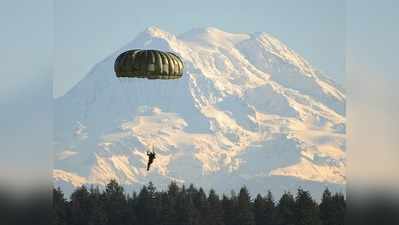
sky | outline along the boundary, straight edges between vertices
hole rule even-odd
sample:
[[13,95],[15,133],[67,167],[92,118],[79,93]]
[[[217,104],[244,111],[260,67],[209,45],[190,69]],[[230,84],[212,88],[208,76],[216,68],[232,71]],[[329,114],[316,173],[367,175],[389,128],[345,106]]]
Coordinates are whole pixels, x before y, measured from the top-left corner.
[[277,37],[301,55],[317,68],[343,85],[345,77],[345,0],[325,1],[304,0],[300,1],[250,0],[205,0],[199,1],[175,0],[153,1],[126,0],[110,1],[88,0],[84,1],[76,0],[65,1],[55,0],[55,37],[54,96],[61,96],[86,75],[89,70],[97,63],[131,40],[138,34],[150,26],[155,26],[174,34],[180,34],[195,28],[212,26],[230,32],[244,32],[248,33],[261,32],[267,32]]
[[348,2],[347,7],[346,69],[347,75],[346,83],[347,89],[347,106],[348,172],[349,182],[353,189],[349,191],[355,196],[362,191],[371,191],[373,195],[377,189],[385,195],[392,192],[399,198],[399,172],[399,160],[399,118],[399,93],[398,89],[399,83],[398,55],[399,49],[399,29],[397,25],[399,18],[398,10],[399,6],[399,1],[394,0],[370,1],[353,0]]
[[52,0],[33,1],[29,0],[1,0],[0,5],[0,74],[1,78],[0,89],[0,190],[6,186],[13,186],[10,190],[15,191],[28,185],[46,185],[40,181],[48,180],[51,166],[52,148],[52,78],[53,58],[54,34],[53,30],[54,24],[53,14],[54,5]]
[[25,0],[10,1],[0,1],[0,32],[1,36],[0,47],[2,54],[0,54],[0,63],[1,61],[0,74],[4,77],[0,84],[0,100],[4,99],[10,95],[14,94],[19,88],[30,85],[30,83],[44,78],[49,79],[51,75],[48,72],[52,57],[54,37],[53,32],[53,16],[52,12],[54,6],[50,0],[43,0],[42,4],[37,4],[35,1]]

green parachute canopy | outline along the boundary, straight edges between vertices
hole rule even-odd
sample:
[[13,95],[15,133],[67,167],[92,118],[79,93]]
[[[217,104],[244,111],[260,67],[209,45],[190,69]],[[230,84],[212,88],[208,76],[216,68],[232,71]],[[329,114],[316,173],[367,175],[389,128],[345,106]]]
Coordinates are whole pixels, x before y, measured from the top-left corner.
[[120,78],[124,77],[131,78],[163,79],[178,79],[182,77],[183,71],[183,62],[180,57],[175,54],[171,52],[164,52],[157,50],[147,50],[134,49],[125,52],[119,55],[116,60],[114,65],[114,69],[117,77]]

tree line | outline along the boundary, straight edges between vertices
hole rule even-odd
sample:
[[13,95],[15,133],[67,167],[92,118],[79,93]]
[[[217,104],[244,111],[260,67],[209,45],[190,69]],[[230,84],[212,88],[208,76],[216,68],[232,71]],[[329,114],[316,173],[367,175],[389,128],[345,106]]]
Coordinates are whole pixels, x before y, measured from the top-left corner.
[[342,193],[331,193],[327,188],[324,192],[320,204],[315,201],[309,192],[299,188],[295,195],[285,191],[277,202],[270,191],[264,196],[258,194],[255,198],[251,197],[246,187],[242,187],[238,193],[232,192],[228,196],[224,194],[220,196],[212,189],[207,194],[202,188],[198,188],[193,185],[187,186],[180,186],[171,181],[166,191],[158,191],[152,183],[143,186],[140,191],[129,194],[125,193],[124,188],[112,179],[103,190],[93,186],[89,187],[83,186],[75,189],[67,200],[60,188],[53,188],[53,217],[55,225],[343,225],[346,205],[346,200]]

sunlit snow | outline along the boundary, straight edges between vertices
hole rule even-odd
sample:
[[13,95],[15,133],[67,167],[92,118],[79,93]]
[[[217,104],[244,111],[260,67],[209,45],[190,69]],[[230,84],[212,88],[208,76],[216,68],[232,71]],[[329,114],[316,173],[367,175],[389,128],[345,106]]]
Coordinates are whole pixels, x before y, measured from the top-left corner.
[[[313,67],[304,59],[276,38],[266,33],[247,34],[241,33],[229,33],[216,28],[195,29],[177,36],[155,27],[150,27],[125,46],[93,67],[89,74],[64,96],[56,100],[55,130],[56,152],[60,157],[55,163],[54,180],[76,184],[84,183],[103,184],[114,178],[125,185],[132,186],[150,181],[163,185],[173,180],[185,183],[192,183],[225,191],[244,184],[256,191],[289,189],[298,184],[315,184],[314,188],[322,188],[324,184],[339,185],[345,184],[345,95],[343,89]],[[129,82],[121,82],[116,79],[113,70],[113,63],[119,53],[133,48],[157,49],[176,52],[183,58],[186,70],[182,79],[175,81],[153,81],[136,79]],[[157,158],[150,171],[146,172],[146,152],[152,145],[156,148]],[[72,149],[77,154],[67,153],[64,149]]]

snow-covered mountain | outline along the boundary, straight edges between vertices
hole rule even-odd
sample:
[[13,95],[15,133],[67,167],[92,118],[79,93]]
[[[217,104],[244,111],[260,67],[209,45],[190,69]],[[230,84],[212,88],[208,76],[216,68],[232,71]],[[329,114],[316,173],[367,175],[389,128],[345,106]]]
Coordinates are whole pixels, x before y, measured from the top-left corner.
[[[343,90],[332,81],[315,69],[304,59],[276,38],[266,33],[245,34],[241,33],[230,33],[214,28],[195,29],[177,36],[155,27],[150,27],[125,46],[95,65],[88,75],[65,95],[55,101],[55,167],[53,175],[56,183],[66,188],[84,184],[105,184],[111,179],[116,179],[127,187],[137,187],[150,181],[162,186],[173,180],[187,184],[191,183],[223,192],[245,185],[253,192],[264,192],[269,189],[279,193],[301,187],[311,190],[317,195],[327,186],[333,189],[343,189],[345,182],[345,95]],[[175,52],[181,56],[185,64],[185,72],[182,79],[165,81],[140,79],[118,80],[113,71],[114,60],[121,52],[134,48],[155,49]],[[150,172],[146,172],[146,150],[152,145],[156,148],[157,158]]]

